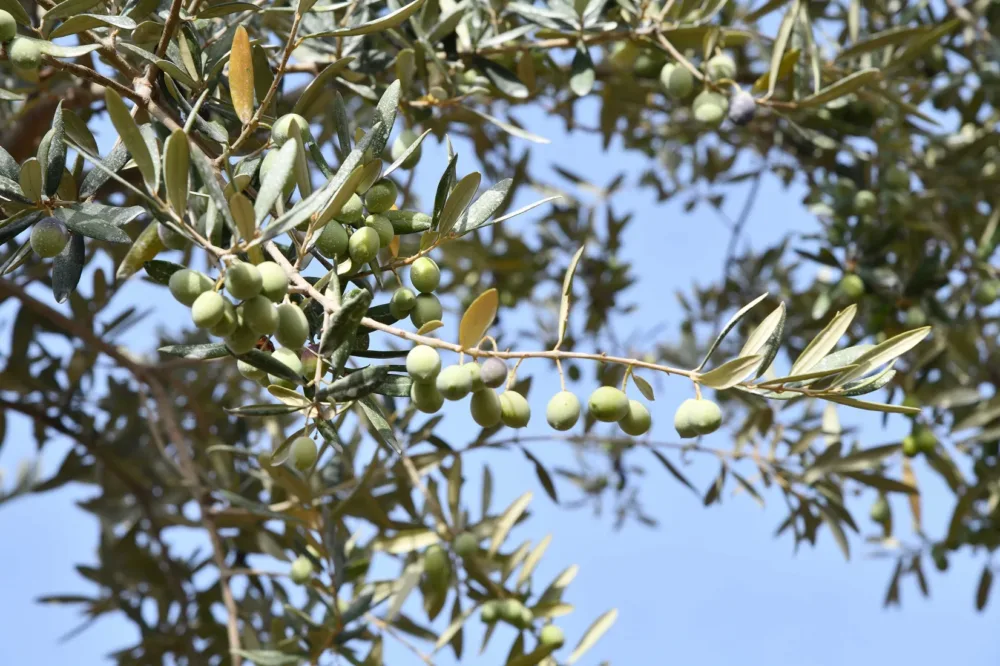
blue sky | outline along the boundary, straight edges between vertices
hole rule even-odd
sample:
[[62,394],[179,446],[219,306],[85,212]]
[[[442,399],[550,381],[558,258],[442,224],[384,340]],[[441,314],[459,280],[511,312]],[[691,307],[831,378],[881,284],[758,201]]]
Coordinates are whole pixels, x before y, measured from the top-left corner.
[[[568,635],[565,656],[592,621],[609,607],[619,608],[618,623],[580,663],[650,664],[748,664],[802,666],[888,663],[995,665],[1000,659],[1000,641],[996,641],[997,603],[978,615],[972,601],[982,562],[963,554],[953,558],[951,570],[943,577],[928,567],[932,597],[925,601],[909,582],[903,588],[903,610],[882,610],[881,602],[891,569],[890,561],[868,559],[861,540],[854,539],[852,561],[846,563],[824,530],[816,548],[793,553],[791,540],[771,536],[783,516],[780,498],[769,494],[764,510],[744,495],[725,495],[723,504],[708,509],[649,458],[642,497],[646,510],[661,521],[657,530],[631,525],[613,532],[608,514],[596,519],[588,509],[573,511],[552,505],[520,453],[486,453],[465,461],[468,499],[474,512],[478,511],[479,468],[488,460],[498,481],[493,507],[502,507],[526,490],[533,490],[532,519],[512,535],[512,544],[553,533],[553,541],[536,575],[543,586],[571,562],[582,567],[566,598],[577,610],[558,621]],[[96,524],[73,504],[91,495],[92,489],[72,485],[59,492],[20,500],[0,509],[0,570],[5,571],[0,623],[0,663],[102,665],[105,653],[134,641],[132,628],[118,619],[106,619],[66,644],[55,641],[80,621],[72,607],[39,606],[32,600],[42,594],[92,591],[72,568],[95,557]],[[658,204],[645,192],[628,194],[636,216],[625,237],[625,252],[641,279],[627,296],[641,308],[618,327],[620,337],[667,322],[676,326],[680,314],[672,292],[718,277],[729,233],[709,212],[684,213],[679,204]],[[617,144],[604,154],[597,139],[581,135],[566,138],[552,119],[536,116],[529,129],[554,140],[551,145],[533,148],[538,164],[563,162],[600,184],[622,169],[637,175],[648,162],[625,154]],[[766,182],[747,230],[747,243],[761,248],[789,230],[811,231],[815,225],[799,206],[798,192],[785,193],[772,181]],[[187,317],[163,290],[138,284],[116,306],[126,308],[130,299],[156,297],[157,311],[127,341],[143,348],[158,325],[172,330]],[[655,440],[674,441],[671,419],[675,406],[691,394],[685,381],[661,381],[652,409]],[[953,502],[919,460],[915,469],[924,489],[925,526],[931,535],[941,534]],[[902,417],[892,417],[884,431],[878,417],[841,410],[843,422],[860,425],[865,446],[898,440],[908,427]],[[559,386],[550,366],[539,363],[523,367],[535,377],[532,405],[535,414],[527,434],[544,434],[543,403]],[[13,419],[0,459],[8,479],[19,461],[35,455],[33,441],[24,421]],[[499,630],[486,657],[475,659],[480,624],[473,619],[466,639],[467,663],[499,664],[513,636],[511,629]],[[428,145],[417,178],[428,200],[444,164],[441,150]],[[463,408],[451,409],[442,434],[454,444],[466,439],[473,424]],[[531,450],[550,466],[569,461],[566,448],[556,443],[535,443]],[[703,489],[717,469],[697,459],[685,472]],[[387,639],[387,663],[397,666],[420,663]],[[63,457],[65,443],[54,443],[43,455],[44,468],[50,472]],[[866,516],[870,495],[852,503],[863,531],[874,532]],[[526,231],[544,219],[544,209],[537,209],[514,223]],[[908,523],[904,502],[893,500],[897,523]],[[708,438],[708,445],[729,446],[725,429]],[[460,160],[460,175],[472,167],[472,156]],[[3,307],[0,321],[10,317],[11,308]],[[572,499],[572,489],[562,488],[563,498]],[[444,652],[440,664],[452,663]]]

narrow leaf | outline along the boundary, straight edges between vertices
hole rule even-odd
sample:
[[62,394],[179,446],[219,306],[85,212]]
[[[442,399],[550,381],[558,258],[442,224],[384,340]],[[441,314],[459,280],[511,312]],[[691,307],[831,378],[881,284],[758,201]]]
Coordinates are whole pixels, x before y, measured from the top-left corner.
[[459,330],[459,345],[466,349],[473,349],[484,336],[496,317],[499,304],[498,291],[494,288],[484,292],[471,303],[465,312],[461,320]]

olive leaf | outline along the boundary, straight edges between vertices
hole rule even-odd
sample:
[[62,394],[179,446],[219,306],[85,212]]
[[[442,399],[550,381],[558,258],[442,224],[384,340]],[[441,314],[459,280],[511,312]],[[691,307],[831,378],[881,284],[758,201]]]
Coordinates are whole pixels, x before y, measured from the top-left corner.
[[306,116],[312,107],[325,93],[329,92],[338,74],[342,72],[355,60],[355,56],[345,56],[327,65],[318,75],[313,78],[299,96],[291,112]]
[[440,234],[445,235],[453,229],[460,216],[470,204],[477,193],[481,180],[481,174],[473,172],[459,180],[451,191],[442,209],[437,222],[437,228]]
[[149,151],[138,125],[133,118],[121,97],[114,89],[109,87],[105,89],[105,101],[108,114],[123,143],[127,148],[148,186],[153,187],[156,171]]
[[299,373],[271,355],[257,349],[253,349],[248,352],[238,356],[239,359],[267,373],[296,383],[300,385],[305,383],[304,379]]
[[287,141],[278,151],[278,155],[263,179],[254,206],[255,225],[259,225],[270,213],[275,204],[283,195],[286,186],[292,176],[298,152],[298,141]]
[[725,324],[721,331],[712,343],[702,361],[695,369],[695,371],[700,371],[708,361],[715,350],[728,334],[750,310],[767,297],[767,292],[758,297],[735,313],[731,319]]
[[613,609],[601,615],[588,629],[581,638],[579,642],[565,662],[569,666],[577,662],[588,650],[594,646],[605,633],[609,630],[616,620],[618,613],[617,609]]
[[591,58],[588,50],[584,44],[580,43],[577,47],[574,57],[571,64],[571,71],[569,83],[571,91],[578,97],[583,97],[589,94],[593,88],[595,82],[596,76],[594,69],[594,64]]
[[55,39],[68,36],[101,27],[110,27],[122,30],[133,30],[137,24],[131,19],[127,17],[96,14],[78,14],[68,18],[48,35],[49,39]]
[[415,13],[423,4],[425,0],[415,0],[400,8],[374,20],[352,27],[329,30],[305,35],[302,40],[355,36],[363,35],[380,32],[398,26]]
[[575,253],[565,274],[562,283],[558,334],[555,349],[559,348],[565,337],[571,304],[572,292],[572,285],[576,269],[582,257],[586,247],[586,242]]
[[204,344],[191,344],[169,345],[157,349],[161,353],[191,359],[205,360],[223,358],[231,355],[227,347],[224,343],[208,343]]
[[254,66],[251,46],[248,34],[244,26],[239,25],[233,35],[229,66],[229,73],[230,93],[237,116],[244,125],[250,122],[254,114]]
[[478,296],[468,307],[462,317],[459,329],[459,345],[465,349],[471,349],[477,346],[495,319],[499,305],[499,297],[498,292],[495,288],[491,288]]
[[503,206],[514,180],[508,178],[497,183],[483,193],[461,216],[453,231],[456,235],[460,236],[487,225],[489,218]]
[[872,348],[857,358],[853,360],[857,367],[847,371],[835,378],[828,388],[836,388],[858,378],[863,377],[875,369],[907,352],[921,342],[931,332],[931,327],[927,326],[900,334]]
[[174,212],[182,217],[186,215],[189,192],[190,150],[187,134],[181,129],[177,129],[166,140],[163,153],[163,171],[167,200]]
[[436,190],[432,218],[432,229],[439,229],[441,215],[449,195],[455,183],[457,163],[457,155],[451,155],[447,166],[439,182]]
[[345,375],[317,393],[317,398],[321,400],[329,398],[338,402],[344,402],[358,399],[375,392],[378,387],[383,384],[388,372],[388,366],[376,365],[363,368]]
[[44,190],[46,195],[50,197],[55,196],[61,181],[66,165],[66,147],[65,140],[66,136],[62,101],[59,101],[53,119],[46,154],[46,158],[42,165],[44,172]]
[[531,491],[527,491],[511,503],[500,516],[492,532],[488,554],[491,556],[495,555],[506,540],[509,533],[516,523],[521,519],[532,499],[533,495]]
[[[171,262],[160,260],[151,260],[144,262],[143,266],[147,274],[153,281],[166,286],[169,284],[170,277],[176,272],[184,269],[184,266]],[[153,223],[153,227],[159,223]]]
[[71,232],[69,241],[62,251],[54,258],[52,270],[52,289],[56,302],[64,303],[76,288],[81,277],[85,259],[85,244],[82,236]]
[[730,360],[709,372],[697,375],[697,381],[707,386],[720,390],[733,387],[746,379],[764,358],[760,355],[751,355]]
[[791,375],[801,374],[809,371],[834,348],[849,327],[857,312],[857,306],[853,304],[836,315],[830,322],[805,348],[793,364],[790,371]]
[[845,96],[872,82],[876,81],[882,74],[878,68],[869,68],[855,72],[809,96],[803,98],[798,101],[798,105],[803,108],[816,107]]
[[43,183],[42,167],[36,157],[31,157],[24,162],[21,166],[19,180],[20,189],[27,200],[34,202],[41,199]]
[[363,397],[356,403],[367,421],[371,427],[370,432],[376,440],[397,454],[401,454],[402,450],[398,442],[379,401],[369,395]]

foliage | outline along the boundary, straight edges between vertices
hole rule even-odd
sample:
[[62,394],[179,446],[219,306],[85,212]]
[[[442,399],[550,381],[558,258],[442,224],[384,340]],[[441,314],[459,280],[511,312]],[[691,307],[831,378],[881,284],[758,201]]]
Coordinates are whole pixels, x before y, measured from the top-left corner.
[[[549,542],[512,544],[510,534],[528,515],[532,494],[491,509],[492,472],[482,473],[482,509],[475,518],[465,490],[467,454],[483,449],[523,452],[553,502],[565,485],[616,499],[619,521],[655,522],[637,503],[634,468],[656,460],[691,490],[678,453],[704,452],[720,463],[705,506],[735,487],[757,500],[781,492],[790,513],[777,532],[811,544],[825,527],[847,555],[858,526],[843,500],[861,489],[871,494],[883,535],[873,543],[897,559],[886,602],[899,602],[901,577],[912,574],[925,592],[924,557],[944,570],[949,549],[993,550],[1000,545],[995,321],[996,172],[994,4],[738,2],[500,2],[433,0],[335,3],[38,1],[0,0],[0,209],[0,297],[16,305],[0,387],[0,407],[33,419],[40,447],[55,433],[77,442],[53,477],[38,480],[30,469],[0,491],[0,501],[84,481],[101,490],[84,508],[101,520],[100,562],[78,570],[96,587],[93,595],[47,599],[80,605],[88,619],[119,611],[141,628],[140,642],[114,656],[121,664],[194,663],[209,653],[262,664],[382,662],[383,640],[399,640],[421,658],[448,648],[461,660],[468,621],[516,627],[507,664],[575,664],[616,620],[611,609],[567,647],[553,621],[573,609],[562,600],[575,566],[547,585],[533,574]],[[617,212],[627,184],[724,214],[733,190],[749,182],[749,197],[736,221],[722,282],[681,296],[687,316],[676,343],[612,352],[601,345],[635,276],[619,249],[631,216]],[[516,111],[541,106],[575,132],[594,132],[650,159],[645,172],[597,186],[557,166],[569,189],[538,175],[546,140],[517,121]],[[530,420],[528,368],[554,365],[565,387],[591,367],[598,387],[583,404],[563,394],[547,415],[556,441],[608,460],[614,475],[545,467],[514,430]],[[754,255],[736,251],[762,180],[805,186],[817,228]],[[198,329],[147,356],[119,345],[147,311],[110,305],[141,280],[189,306]],[[662,374],[692,381],[698,397],[681,405],[674,421],[682,438],[706,435],[728,421],[731,450],[647,439],[651,377]],[[914,431],[905,441],[875,447],[849,442],[836,417],[839,406],[909,415]],[[956,495],[948,534],[924,535],[912,457],[921,455]],[[469,395],[479,432],[458,446],[436,435],[442,404]],[[449,162],[434,193],[412,191],[423,139],[448,140]],[[510,349],[523,338],[503,324],[503,311],[520,304],[535,307],[534,352]],[[165,545],[179,526],[203,529],[212,548],[195,559],[180,559]],[[917,539],[905,544],[880,498],[885,492],[909,495]],[[464,173],[447,135],[467,137],[481,171]],[[102,156],[93,132],[100,123],[115,129],[115,145]],[[518,214],[537,222],[539,233],[524,236],[503,223]],[[484,363],[441,368],[431,355],[442,351]],[[985,607],[994,575],[987,564],[975,600]],[[580,100],[599,102],[597,126],[588,128]],[[462,314],[454,342],[443,322],[456,305]],[[192,582],[206,568],[216,577],[207,589]],[[511,212],[512,200],[530,191],[533,203]],[[701,393],[719,391],[721,410]],[[887,392],[880,403],[856,397]]]

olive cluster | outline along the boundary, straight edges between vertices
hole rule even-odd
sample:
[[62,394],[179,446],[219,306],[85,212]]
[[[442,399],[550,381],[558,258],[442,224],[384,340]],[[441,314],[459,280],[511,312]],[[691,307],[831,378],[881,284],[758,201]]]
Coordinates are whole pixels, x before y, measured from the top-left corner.
[[[736,125],[745,125],[752,121],[756,112],[757,102],[751,94],[735,87],[734,81],[737,73],[736,64],[730,56],[720,53],[707,60],[704,65],[704,72],[707,80],[718,86],[728,83],[734,86],[735,91],[730,97],[718,91],[713,87],[706,87],[696,95],[691,103],[692,116],[700,123],[712,127],[718,126],[727,118]],[[660,81],[668,97],[676,101],[685,101],[691,97],[696,87],[695,76],[686,65],[677,63],[666,63],[660,71]]]
[[[510,389],[498,394],[496,389],[504,385],[508,377],[508,368],[502,359],[490,357],[481,365],[475,361],[442,368],[441,357],[434,348],[426,345],[418,345],[407,354],[406,369],[413,380],[411,388],[411,400],[418,409],[429,414],[440,410],[445,400],[459,401],[471,393],[470,410],[473,418],[481,427],[488,428],[501,424],[513,428],[526,428],[531,416],[530,406],[524,396]],[[620,389],[604,386],[595,390],[588,399],[588,411],[597,421],[618,423],[622,431],[629,435],[637,436],[647,433],[651,424],[651,417],[647,408],[639,401],[631,400]],[[578,421],[582,412],[580,400],[570,391],[557,392],[550,400],[546,409],[546,419],[551,427],[560,431],[570,430]]]

